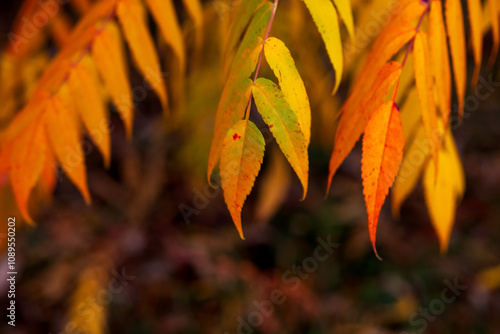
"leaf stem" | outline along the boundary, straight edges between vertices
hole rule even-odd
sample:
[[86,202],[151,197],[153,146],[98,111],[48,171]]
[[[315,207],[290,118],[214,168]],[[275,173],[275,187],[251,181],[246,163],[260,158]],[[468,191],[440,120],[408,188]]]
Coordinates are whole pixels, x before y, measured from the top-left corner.
[[[272,13],[268,24],[265,36],[262,43],[262,47],[259,56],[258,62],[256,68],[254,77],[253,82],[254,84],[257,79],[261,65],[262,60],[264,51],[264,48],[265,42],[269,36],[274,19],[277,9],[279,1],[280,0],[274,0]],[[245,115],[245,119],[248,120],[250,112],[251,101],[252,99],[252,94],[250,94],[250,97],[248,106]]]
[[[415,29],[415,34],[410,41],[406,50],[406,52],[403,60],[401,64],[401,68],[403,69],[405,65],[410,52],[413,49],[414,43],[415,38],[423,21],[423,19],[427,13],[430,7],[430,1],[427,3],[424,11],[420,17]],[[401,76],[400,75],[396,84],[392,100],[393,100],[394,105],[399,85],[399,81],[400,83]]]

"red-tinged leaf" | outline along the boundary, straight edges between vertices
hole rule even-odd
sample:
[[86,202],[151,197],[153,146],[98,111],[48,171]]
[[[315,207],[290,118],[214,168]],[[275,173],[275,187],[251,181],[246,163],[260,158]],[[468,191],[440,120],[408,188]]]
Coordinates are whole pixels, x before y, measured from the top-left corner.
[[150,34],[145,20],[144,9],[142,2],[138,0],[121,0],[117,6],[117,15],[121,25],[126,40],[132,52],[133,58],[137,67],[145,79],[151,86],[158,96],[164,110],[167,111],[167,93],[159,61],[152,38]]
[[420,31],[416,35],[414,42],[413,53],[414,62],[415,82],[419,98],[422,121],[424,126],[429,147],[433,160],[437,162],[438,157],[439,135],[433,89],[430,69],[428,61],[429,55],[426,34]]
[[333,176],[340,165],[351,151],[363,132],[369,119],[375,110],[383,103],[386,96],[389,91],[401,74],[401,64],[394,62],[390,62],[383,67],[379,72],[373,83],[373,85],[367,93],[361,96],[360,100],[357,101],[357,105],[352,109],[344,109],[337,131],[335,139],[335,145],[330,159],[329,170],[329,176],[327,189],[328,194]]
[[252,92],[257,108],[263,119],[269,127],[279,146],[297,175],[303,187],[303,200],[307,194],[308,184],[309,161],[307,148],[308,144],[295,114],[286,101],[284,95],[272,81],[264,78],[258,78],[252,87]]
[[472,86],[475,87],[476,86],[479,75],[482,57],[482,17],[481,0],[468,0],[469,21],[470,25],[472,43],[475,66],[473,75],[472,80]]
[[122,40],[119,29],[115,23],[108,22],[103,30],[95,37],[92,48],[92,54],[100,74],[109,92],[113,102],[123,120],[128,137],[130,138],[132,134],[133,118],[133,102],[129,82]]
[[445,9],[446,24],[449,42],[456,88],[459,107],[459,115],[462,117],[463,113],[466,79],[466,55],[465,38],[462,9],[460,0],[446,0]]
[[108,168],[110,161],[110,151],[111,147],[109,129],[108,127],[106,106],[99,90],[100,85],[95,67],[90,57],[84,57],[77,66],[74,67],[68,80],[68,84],[73,98],[78,101],[75,106],[90,136],[103,155],[105,164]]
[[71,103],[68,97],[67,87],[62,86],[58,94],[51,98],[48,103],[44,118],[45,127],[56,157],[64,171],[81,192],[86,202],[90,204],[90,195],[88,189],[85,163],[84,156],[81,145],[81,132],[77,117],[72,109]]
[[261,167],[263,160],[265,145],[264,137],[252,121],[242,120],[235,124],[228,132],[223,142],[220,165],[222,187],[224,191],[224,198],[241,238],[244,239],[241,222],[241,213],[242,207],[248,195],[253,187],[256,177]]
[[431,1],[430,5],[429,22],[429,57],[434,77],[435,87],[438,103],[440,110],[441,116],[446,129],[451,109],[451,77],[448,48],[445,28],[443,20],[441,1]]
[[262,38],[256,38],[248,47],[242,55],[240,59],[234,61],[239,62],[240,66],[233,69],[229,75],[224,87],[218,106],[215,120],[214,133],[209,155],[207,174],[208,181],[211,182],[211,176],[214,169],[219,161],[222,143],[228,130],[233,124],[242,119],[250,98],[250,88],[252,81],[248,78],[255,69],[262,47]]
[[376,231],[381,208],[398,172],[403,157],[404,137],[399,109],[390,101],[383,104],[371,117],[366,127],[363,140],[362,173],[364,193],[367,210],[370,237],[375,253],[378,257],[375,244],[376,238]]
[[39,122],[34,122],[32,125],[25,129],[23,133],[18,136],[13,145],[10,157],[10,174],[12,187],[21,213],[28,223],[34,223],[28,212],[28,202],[32,189],[36,184],[41,174],[44,167],[46,152],[48,150],[45,132],[43,125]]

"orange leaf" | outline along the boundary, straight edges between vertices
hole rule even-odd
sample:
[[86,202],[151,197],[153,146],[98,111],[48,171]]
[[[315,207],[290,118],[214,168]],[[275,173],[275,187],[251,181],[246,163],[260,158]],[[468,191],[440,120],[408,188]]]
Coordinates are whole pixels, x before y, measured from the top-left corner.
[[220,166],[222,187],[224,191],[224,198],[241,238],[244,239],[241,223],[241,212],[243,204],[254,185],[255,179],[260,169],[263,159],[265,145],[265,141],[260,131],[251,121],[245,120],[241,120],[234,125],[228,132],[224,140],[222,148]]
[[440,1],[431,1],[430,5],[429,22],[429,57],[433,72],[436,88],[441,117],[446,129],[451,109],[451,77],[448,48],[447,44],[445,28],[442,13],[442,6]]
[[479,75],[482,57],[482,23],[481,0],[468,0],[469,21],[470,23],[471,35],[473,51],[475,66],[473,75],[472,80],[472,86],[475,87],[476,86]]
[[363,98],[371,87],[380,70],[390,59],[397,52],[415,35],[415,27],[409,22],[418,17],[420,17],[426,8],[418,1],[411,0],[401,4],[401,8],[397,9],[397,14],[393,19],[381,32],[375,41],[360,72],[363,77],[361,81],[357,79],[351,94],[341,109],[345,112],[357,107],[359,100]]
[[362,169],[362,173],[365,201],[367,209],[370,237],[375,253],[378,257],[375,244],[376,238],[376,231],[379,215],[381,208],[398,172],[403,157],[404,137],[399,109],[390,101],[383,104],[371,117],[366,127],[363,142]]
[[336,133],[334,150],[330,159],[329,170],[329,176],[327,188],[327,194],[331,184],[332,178],[340,165],[350,152],[361,135],[368,121],[372,114],[383,102],[389,90],[394,84],[401,74],[401,64],[394,62],[390,62],[381,69],[374,81],[371,89],[359,99],[353,109],[345,109],[341,119]]
[[141,1],[135,0],[122,0],[118,3],[117,10],[117,15],[121,25],[125,37],[132,52],[133,58],[139,70],[158,96],[165,111],[167,110],[167,93],[154,43],[148,29],[144,14],[144,9]]
[[101,32],[95,37],[92,48],[92,54],[97,66],[114,104],[123,120],[128,138],[132,135],[133,112],[133,105],[132,96],[130,90],[128,76],[121,35],[119,29],[115,23],[108,22]]
[[186,56],[185,55],[184,42],[181,29],[178,22],[174,5],[173,6],[172,0],[145,0],[155,20],[159,27],[163,37],[168,44],[169,44],[179,60],[179,65],[181,72],[185,71]]
[[43,126],[39,122],[35,122],[26,129],[14,142],[10,157],[10,174],[12,187],[20,210],[27,222],[34,223],[29,214],[27,206],[31,191],[37,182],[41,174],[44,167],[46,152],[48,150],[46,137]]
[[67,94],[68,88],[64,85],[57,94],[49,100],[44,117],[46,131],[51,143],[57,159],[68,176],[71,181],[75,184],[82,194],[86,202],[90,203],[90,197],[87,185],[87,180],[85,162],[81,144],[80,127],[76,116],[71,108],[71,104]]
[[465,39],[462,9],[460,0],[446,0],[445,10],[446,22],[450,46],[450,50],[455,78],[455,82],[459,107],[459,115],[462,116],[464,103],[466,78],[466,56]]
[[415,82],[419,98],[420,108],[422,115],[422,119],[429,147],[433,160],[437,162],[438,156],[439,135],[437,123],[436,111],[432,86],[432,82],[430,68],[428,64],[429,54],[427,44],[427,38],[424,32],[419,31],[415,37],[413,51],[414,62]]
[[500,27],[498,11],[498,5],[497,0],[489,0],[489,4],[490,8],[491,24],[492,28],[493,42],[492,50],[489,59],[489,64],[493,64],[494,61],[498,52],[499,45],[500,39]]
[[110,137],[107,119],[107,111],[99,89],[99,85],[97,73],[94,65],[89,57],[84,57],[77,66],[74,67],[68,80],[68,84],[72,95],[78,102],[75,106],[90,136],[101,152],[104,158],[105,165],[109,167],[110,159]]

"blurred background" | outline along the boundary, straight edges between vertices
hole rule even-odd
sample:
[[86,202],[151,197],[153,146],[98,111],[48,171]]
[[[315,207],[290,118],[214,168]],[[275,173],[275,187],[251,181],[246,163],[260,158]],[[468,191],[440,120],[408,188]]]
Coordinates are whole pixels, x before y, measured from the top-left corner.
[[[329,94],[335,80],[317,31],[305,11],[299,16],[290,14],[297,1],[281,1],[272,34],[281,37],[291,50],[310,96],[313,124],[310,149],[310,183],[307,198],[301,202],[301,185],[270,136],[267,141],[265,160],[255,186],[243,209],[244,240],[240,239],[225,204],[220,188],[211,188],[206,181],[206,167],[217,105],[223,85],[220,35],[231,16],[234,1],[204,1],[203,45],[197,50],[195,32],[180,1],[175,2],[192,64],[181,82],[171,71],[168,75],[174,115],[165,121],[154,93],[136,103],[133,139],[128,142],[116,111],[111,113],[112,159],[110,169],[103,168],[103,160],[94,145],[86,159],[92,204],[88,207],[74,186],[64,175],[58,180],[53,196],[45,196],[33,209],[37,224],[31,227],[23,223],[14,203],[9,184],[2,184],[1,221],[12,215],[17,217],[16,242],[16,327],[9,326],[4,315],[0,325],[0,333],[327,333],[500,333],[500,141],[500,96],[497,85],[487,100],[481,100],[477,109],[467,111],[462,124],[455,126],[454,133],[466,176],[466,192],[457,212],[448,253],[440,254],[438,241],[428,215],[420,183],[403,205],[399,220],[392,217],[389,199],[382,209],[377,235],[377,249],[384,261],[376,259],[369,240],[361,177],[361,150],[358,144],[334,177],[330,194],[325,198],[329,158],[332,150],[337,112],[353,80],[356,66],[369,42],[359,46],[359,54],[349,56],[347,76],[336,97]],[[43,49],[29,63],[33,77],[38,77],[57,48],[55,38],[48,33]],[[22,2],[1,2],[0,25],[3,46],[8,44],[8,34]],[[353,1],[356,26],[361,30],[381,3]],[[0,305],[7,308],[7,257],[4,250],[0,263]],[[480,76],[500,82],[498,61],[492,66],[484,66]],[[490,54],[492,33],[485,30],[484,53]],[[3,113],[0,120],[3,129],[18,109]],[[131,67],[131,85],[141,85],[142,77]],[[64,5],[70,23],[77,20],[80,14]],[[169,60],[170,51],[160,44],[160,55]],[[3,248],[7,233],[0,231]],[[260,129],[265,125],[252,113]],[[271,72],[264,68],[262,76]]]

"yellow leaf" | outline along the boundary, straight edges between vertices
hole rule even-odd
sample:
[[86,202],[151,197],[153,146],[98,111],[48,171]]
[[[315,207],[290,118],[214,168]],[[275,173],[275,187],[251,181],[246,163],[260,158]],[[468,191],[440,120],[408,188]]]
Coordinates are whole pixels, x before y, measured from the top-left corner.
[[44,129],[40,122],[34,122],[15,140],[10,157],[10,174],[13,191],[21,213],[28,223],[34,223],[28,212],[28,202],[32,189],[36,184],[41,174],[44,167],[46,152],[49,148],[47,146],[47,141]]
[[441,1],[430,1],[429,26],[429,55],[430,62],[434,76],[435,87],[436,89],[441,116],[445,129],[447,126],[451,109],[451,78],[448,48],[444,23],[443,18]]
[[116,24],[109,22],[95,39],[92,48],[92,54],[98,69],[109,92],[113,102],[123,120],[128,137],[130,138],[132,134],[133,112],[133,104],[128,76],[121,35]]
[[[432,82],[429,64],[428,63],[429,55],[427,43],[427,37],[423,32],[419,31],[415,37],[413,51],[414,62],[415,82],[418,94],[420,104],[420,108],[422,116],[422,120],[425,130],[428,143],[433,160],[437,162],[438,156],[439,138],[439,133],[437,123],[436,108],[435,108]],[[437,163],[436,168],[440,165]]]
[[117,10],[117,15],[123,29],[125,37],[132,52],[133,58],[138,68],[146,80],[156,92],[162,104],[163,109],[166,111],[168,107],[167,103],[167,94],[158,57],[144,17],[144,9],[142,3],[138,0],[122,0],[118,3]]
[[171,0],[145,0],[155,20],[159,27],[163,37],[167,43],[171,46],[179,61],[179,66],[182,72],[184,72],[186,67],[186,59],[182,32],[178,22],[176,12]]
[[252,92],[257,108],[263,119],[269,127],[282,151],[297,175],[303,186],[303,200],[307,194],[308,182],[309,160],[308,158],[307,142],[296,117],[286,101],[283,94],[273,82],[264,78],[258,78],[252,87]]
[[336,7],[340,15],[343,20],[348,32],[351,39],[355,38],[354,37],[354,26],[351,7],[350,0],[333,0]]
[[330,159],[329,168],[329,175],[327,189],[328,194],[332,179],[339,166],[351,151],[357,141],[363,132],[370,117],[382,104],[387,94],[401,74],[401,64],[394,62],[390,62],[381,69],[376,78],[371,89],[357,101],[357,104],[354,109],[344,110],[336,134],[334,148]]
[[337,13],[331,1],[329,0],[303,0],[305,3],[323,39],[331,62],[335,71],[335,85],[333,91],[334,94],[338,88],[342,78],[343,68],[343,61],[342,46]]
[[57,159],[70,180],[75,184],[82,194],[87,203],[91,202],[87,184],[87,180],[85,163],[81,143],[81,132],[76,115],[72,109],[72,107],[67,86],[63,85],[57,94],[48,101],[46,112],[44,114],[44,120],[46,131]]
[[105,164],[108,168],[110,161],[110,137],[106,113],[107,113],[106,107],[99,90],[100,83],[98,81],[97,73],[94,65],[90,57],[86,56],[74,67],[68,80],[69,88],[73,97],[77,102],[75,106],[90,136],[103,155]]
[[424,175],[423,182],[425,198],[431,219],[433,225],[439,238],[441,252],[447,251],[450,236],[454,221],[455,212],[457,207],[457,203],[462,196],[465,186],[463,171],[461,164],[451,132],[448,130],[446,135],[445,146],[441,146],[439,152],[439,166],[437,176],[435,173],[434,160],[430,161],[425,170]]
[[263,175],[256,205],[255,220],[259,222],[267,222],[274,215],[285,200],[289,191],[291,183],[290,180],[290,168],[282,154],[278,149],[273,149],[271,153],[270,165]]
[[288,104],[295,114],[306,140],[306,144],[309,144],[311,133],[311,113],[308,96],[302,79],[295,66],[295,63],[288,49],[283,42],[275,38],[271,37],[265,41],[264,50],[266,59],[269,65],[278,79],[281,90]]
[[452,62],[456,88],[459,107],[459,115],[462,116],[464,103],[466,78],[466,57],[465,38],[462,9],[460,0],[446,0],[445,8],[445,12],[447,31],[449,39]]
[[417,127],[421,126],[420,122],[421,120],[421,112],[419,107],[419,103],[418,94],[416,88],[412,88],[407,95],[406,99],[403,104],[401,110],[402,123],[405,136],[405,143],[409,143],[411,137],[416,131]]
[[392,100],[385,103],[376,110],[371,117],[366,127],[363,142],[362,168],[363,188],[367,210],[370,237],[375,253],[378,257],[375,244],[376,238],[376,230],[378,223],[379,215],[381,208],[398,172],[403,157],[404,137],[399,111]]
[[476,86],[479,75],[482,57],[482,28],[481,30],[482,23],[481,0],[467,0],[468,5],[469,19],[471,34],[472,43],[475,66],[473,75],[472,80],[472,86],[475,87]]
[[245,120],[241,120],[235,124],[228,132],[223,142],[220,166],[222,187],[224,191],[224,198],[241,238],[244,239],[241,222],[241,213],[242,207],[248,195],[253,187],[256,177],[260,169],[263,159],[265,144],[264,138],[258,128],[251,121]]
[[400,208],[402,204],[408,196],[413,190],[417,184],[430,152],[427,144],[425,131],[423,127],[419,126],[411,143],[407,143],[403,161],[401,165],[399,173],[392,189],[391,196],[392,212],[395,217],[399,217]]

